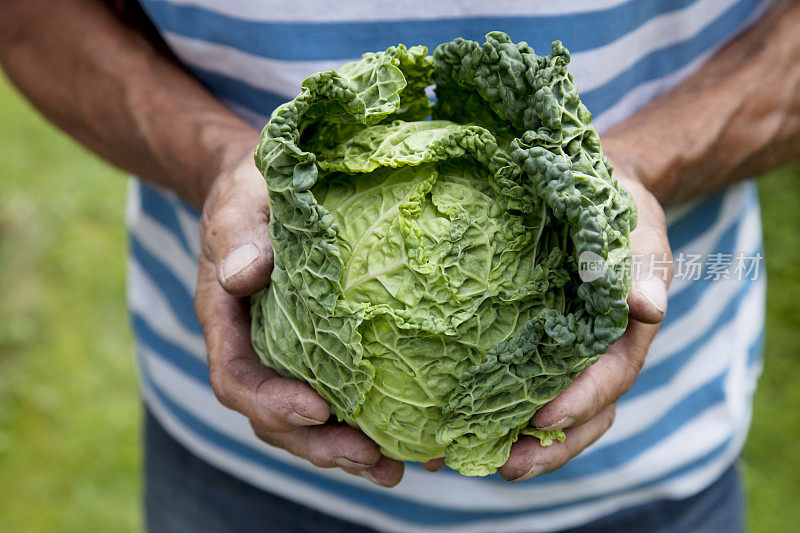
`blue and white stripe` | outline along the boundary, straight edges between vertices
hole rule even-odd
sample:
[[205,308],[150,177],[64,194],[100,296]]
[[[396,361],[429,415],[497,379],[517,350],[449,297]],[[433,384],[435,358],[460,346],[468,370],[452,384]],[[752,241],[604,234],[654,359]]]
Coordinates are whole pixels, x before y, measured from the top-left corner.
[[[765,280],[732,281],[676,280],[670,291],[670,311],[633,389],[619,403],[616,422],[598,442],[557,472],[512,487],[496,476],[469,479],[449,471],[431,474],[409,463],[403,483],[389,492],[340,471],[319,469],[255,439],[245,418],[219,405],[210,389],[202,335],[192,310],[199,240],[198,213],[173,194],[135,181],[131,182],[128,220],[130,230],[129,295],[144,400],[172,436],[209,462],[253,484],[344,519],[396,531],[532,531],[573,527],[627,506],[660,498],[682,498],[697,492],[715,480],[739,454],[749,426],[752,396],[761,367]],[[601,130],[614,125],[701,67],[702,61],[763,13],[768,3],[760,0],[601,0],[521,2],[464,0],[460,2],[377,1],[366,3],[296,1],[288,11],[279,0],[143,0],[143,5],[178,56],[224,103],[258,128],[275,106],[296,94],[301,80],[310,73],[335,67],[367,50],[377,50],[398,42],[432,45],[459,35],[479,40],[487,30],[500,29],[546,53],[551,39],[561,39],[573,52],[573,71]],[[760,218],[754,185],[742,184],[669,212],[669,236],[675,252],[755,254],[761,250]]]
[[[679,82],[728,39],[731,34],[760,15],[769,3],[762,0],[696,0],[604,2],[615,6],[602,12],[598,10],[555,15],[552,6],[528,7],[530,16],[486,15],[470,19],[424,20],[411,24],[406,20],[363,20],[337,23],[278,21],[271,14],[287,10],[270,2],[248,2],[250,18],[233,17],[235,2],[167,2],[160,0],[144,0],[143,5],[159,27],[168,43],[198,78],[223,99],[235,105],[254,125],[262,126],[270,110],[298,93],[300,80],[315,72],[337,67],[360,56],[363,51],[384,48],[398,42],[416,42],[433,48],[437,43],[460,35],[481,41],[486,28],[502,28],[514,38],[527,40],[537,51],[548,52],[550,41],[561,38],[572,52],[572,69],[586,104],[595,114],[599,129],[607,128]],[[392,10],[391,2],[370,2],[371,7]],[[667,11],[652,17],[654,7]],[[203,9],[204,4],[215,4],[215,9]],[[616,120],[602,116],[608,110]],[[592,30],[576,32],[576,27]],[[200,18],[205,24],[192,24]],[[503,13],[493,6],[493,13]]]

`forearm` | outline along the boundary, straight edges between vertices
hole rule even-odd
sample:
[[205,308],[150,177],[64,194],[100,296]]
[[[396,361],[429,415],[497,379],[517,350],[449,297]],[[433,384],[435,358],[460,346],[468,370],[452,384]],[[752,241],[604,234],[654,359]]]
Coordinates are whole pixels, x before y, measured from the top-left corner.
[[637,176],[666,205],[714,191],[738,180],[756,176],[800,156],[800,1],[783,1],[752,28],[721,50],[681,85],[602,136],[604,148],[614,163],[624,172]]
[[257,132],[230,112],[189,74],[152,44],[140,31],[122,22],[105,3],[95,0],[5,0],[0,6],[0,60],[7,75],[38,109],[61,128],[108,161],[149,181],[173,190],[195,205],[201,205],[211,182],[220,170],[253,148],[257,141]]

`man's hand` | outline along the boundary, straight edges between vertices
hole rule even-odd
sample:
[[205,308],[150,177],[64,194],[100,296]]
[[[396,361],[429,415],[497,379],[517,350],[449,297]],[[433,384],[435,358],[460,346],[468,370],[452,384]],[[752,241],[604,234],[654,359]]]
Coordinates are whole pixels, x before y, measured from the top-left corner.
[[348,426],[326,423],[330,407],[306,384],[281,378],[259,363],[250,343],[250,321],[245,297],[267,286],[272,266],[272,254],[267,227],[267,189],[252,159],[258,133],[231,112],[183,68],[136,27],[121,20],[119,14],[106,3],[89,0],[5,0],[0,3],[0,62],[7,75],[42,113],[97,154],[149,182],[173,190],[190,203],[203,207],[202,244],[195,309],[205,333],[213,388],[222,403],[248,417],[258,437],[324,467],[338,466],[385,486],[396,485],[402,476],[403,464],[381,456],[378,447],[364,435]]
[[[637,181],[619,180],[634,196],[639,211],[639,225],[632,235],[631,245],[634,255],[654,254],[659,261],[669,252],[662,209],[650,191],[665,205],[708,194],[737,181],[764,173],[800,156],[800,60],[800,33],[796,30],[800,19],[800,1],[777,2],[768,15],[717,53],[683,83],[601,136],[604,149],[624,176],[636,176]],[[566,428],[566,441],[543,449],[534,437],[523,437],[513,446],[510,460],[498,471],[508,481],[520,481],[558,468],[600,437],[613,422],[615,401],[631,387],[642,366],[649,345],[658,330],[666,307],[666,291],[672,275],[671,268],[664,279],[661,271],[650,279],[646,270],[635,280],[630,298],[630,322],[627,331],[596,364],[584,371],[571,386],[533,416],[535,426],[546,429]]]
[[253,145],[247,145],[233,165],[223,171],[214,181],[204,205],[201,226],[202,247],[195,300],[195,310],[205,335],[212,388],[221,403],[247,417],[256,435],[265,442],[284,449],[321,467],[340,467],[347,472],[360,475],[380,486],[395,486],[403,476],[403,463],[382,456],[377,445],[361,432],[343,424],[326,422],[330,415],[329,405],[308,384],[280,377],[276,372],[262,365],[251,344],[248,296],[268,286],[272,266],[272,250],[267,225],[269,211],[267,190],[263,179],[253,163]]
[[617,400],[631,388],[643,365],[648,348],[660,326],[666,310],[668,288],[672,275],[671,255],[666,233],[664,213],[657,200],[639,182],[620,178],[620,183],[633,195],[638,211],[638,225],[631,235],[631,248],[634,255],[646,258],[653,255],[658,262],[668,259],[670,267],[667,272],[649,272],[650,261],[644,260],[640,272],[635,277],[628,301],[630,308],[629,324],[625,333],[596,363],[580,374],[570,386],[535,414],[533,422],[536,427],[550,430],[565,429],[566,441],[543,448],[536,437],[522,436],[512,447],[510,459],[498,471],[506,481],[523,481],[537,475],[558,469],[601,436],[612,425]]

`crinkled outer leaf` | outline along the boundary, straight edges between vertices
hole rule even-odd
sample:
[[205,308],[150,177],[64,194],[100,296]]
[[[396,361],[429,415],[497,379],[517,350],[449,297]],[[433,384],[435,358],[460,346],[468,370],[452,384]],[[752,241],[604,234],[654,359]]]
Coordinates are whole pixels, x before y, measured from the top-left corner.
[[[544,446],[565,435],[530,428],[530,417],[600,356],[623,332],[627,324],[630,256],[629,234],[636,221],[630,196],[617,185],[568,69],[569,53],[556,41],[549,56],[539,57],[525,43],[513,44],[505,34],[493,32],[484,45],[461,39],[439,46],[431,57],[424,47],[394,47],[305,80],[299,97],[277,108],[263,132],[255,160],[269,187],[275,267],[270,288],[252,298],[252,338],[262,361],[286,376],[309,382],[331,405],[337,417],[363,430],[393,459],[422,461],[444,456],[448,465],[467,475],[488,475],[507,460],[511,446],[520,434],[538,436]],[[597,254],[607,267],[597,280],[582,282],[578,274],[578,260],[585,251]],[[438,101],[430,105],[424,89],[435,81]]]

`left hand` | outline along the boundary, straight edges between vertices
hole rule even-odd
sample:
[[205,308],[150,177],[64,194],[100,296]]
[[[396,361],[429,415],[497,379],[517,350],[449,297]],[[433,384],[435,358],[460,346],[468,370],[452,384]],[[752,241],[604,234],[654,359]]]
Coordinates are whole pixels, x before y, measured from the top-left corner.
[[631,235],[631,247],[634,257],[648,258],[651,254],[660,265],[662,260],[667,260],[670,268],[650,272],[651,261],[641,261],[641,268],[634,280],[628,302],[630,308],[629,323],[625,333],[598,361],[580,374],[570,386],[538,411],[532,419],[536,427],[549,430],[564,429],[567,437],[563,443],[557,442],[548,447],[542,447],[536,437],[522,436],[512,447],[510,458],[498,471],[505,480],[512,482],[524,481],[538,475],[558,469],[605,433],[613,422],[617,400],[631,388],[643,365],[650,344],[660,327],[667,307],[667,292],[673,273],[672,258],[667,237],[664,212],[658,201],[640,182],[622,177],[619,181],[633,196],[638,212],[638,225]]
[[201,240],[195,310],[205,336],[211,386],[219,402],[247,417],[256,436],[268,444],[281,448],[322,468],[338,467],[349,473],[361,476],[382,487],[395,486],[403,476],[403,463],[383,456],[376,444],[361,432],[344,424],[329,422],[330,407],[308,384],[282,377],[261,363],[252,346],[248,296],[268,286],[273,264],[273,252],[267,225],[269,216],[268,192],[262,176],[254,164],[252,155],[257,137],[248,144],[231,146],[233,163],[225,167],[213,181],[203,204],[201,224]]

